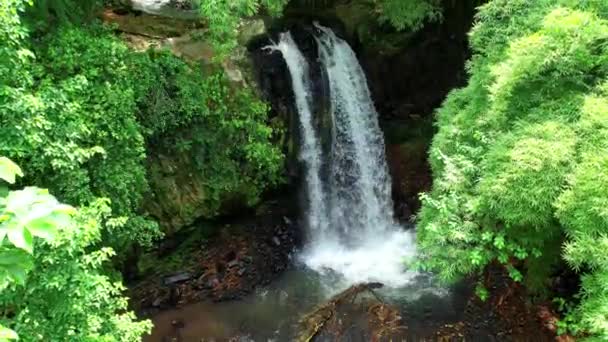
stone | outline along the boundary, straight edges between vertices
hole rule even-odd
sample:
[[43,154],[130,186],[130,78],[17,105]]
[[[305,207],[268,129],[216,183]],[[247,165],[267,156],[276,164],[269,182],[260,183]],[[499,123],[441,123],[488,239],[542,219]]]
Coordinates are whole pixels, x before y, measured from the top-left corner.
[[153,307],[160,307],[163,301],[162,298],[159,297],[155,299],[152,304]]
[[283,218],[283,222],[284,221],[286,225],[291,226],[293,223],[292,222],[288,217],[284,216]]
[[245,45],[257,36],[263,35],[267,32],[267,28],[265,23],[263,19],[246,19],[242,20],[239,26],[238,41],[240,44]]
[[179,329],[180,328],[184,328],[185,326],[184,322],[180,320],[172,320],[171,323],[172,326]]
[[191,274],[187,272],[183,272],[164,278],[163,282],[165,286],[166,285],[171,285],[189,280],[192,278]]
[[239,261],[235,259],[227,263],[227,268],[232,268],[238,265],[239,265]]
[[273,242],[276,246],[280,246],[281,244],[280,239],[278,237],[274,236],[272,240]]
[[133,9],[139,11],[149,14],[159,16],[179,19],[184,20],[192,20],[200,18],[200,14],[198,10],[194,9],[189,1],[163,0],[129,0],[125,2],[130,4]]

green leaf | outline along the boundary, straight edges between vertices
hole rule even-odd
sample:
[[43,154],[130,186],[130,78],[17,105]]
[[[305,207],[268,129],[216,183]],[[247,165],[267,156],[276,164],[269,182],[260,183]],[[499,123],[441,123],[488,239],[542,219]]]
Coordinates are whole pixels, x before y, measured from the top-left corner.
[[46,240],[50,240],[54,239],[57,232],[57,225],[53,222],[47,218],[43,218],[28,222],[27,229],[33,236],[41,238]]
[[0,157],[0,178],[11,184],[15,183],[16,176],[22,177],[23,175],[22,171],[19,166],[9,159],[5,157]]
[[17,284],[24,285],[26,280],[28,270],[18,265],[8,265],[4,267],[7,271],[9,275],[9,277],[13,279],[13,281],[17,283]]
[[17,340],[18,338],[18,336],[16,332],[1,325],[0,326],[0,341],[5,340]]
[[8,238],[11,243],[16,247],[24,250],[30,253],[34,252],[33,251],[33,238],[31,233],[27,229],[23,228],[15,228],[8,230]]
[[32,264],[32,260],[30,256],[23,251],[19,250],[12,249],[10,250],[6,250],[0,251],[0,266],[18,265],[24,268],[29,268]]

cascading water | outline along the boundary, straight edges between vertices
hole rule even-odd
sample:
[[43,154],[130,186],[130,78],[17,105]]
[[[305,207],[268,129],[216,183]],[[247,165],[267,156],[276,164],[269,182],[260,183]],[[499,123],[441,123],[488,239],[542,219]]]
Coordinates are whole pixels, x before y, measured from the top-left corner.
[[[413,233],[405,231],[394,221],[390,193],[390,179],[385,158],[383,137],[365,76],[355,54],[347,43],[338,37],[328,28],[317,26],[321,34],[317,39],[320,59],[329,81],[332,123],[332,139],[330,155],[323,155],[313,122],[308,64],[289,33],[281,34],[279,43],[268,48],[282,53],[290,72],[300,120],[300,130],[302,141],[300,157],[305,165],[308,199],[308,210],[307,214],[310,238],[302,257],[307,266],[321,273],[339,273],[348,285],[359,282],[376,281],[395,287],[405,285],[416,274],[405,271],[404,261],[415,254]],[[322,176],[321,167],[325,161],[328,165],[329,174]]]
[[281,34],[279,43],[265,49],[280,51],[283,55],[291,75],[293,90],[295,94],[296,107],[299,114],[300,129],[302,138],[299,157],[306,167],[305,174],[308,203],[307,225],[313,232],[312,236],[323,239],[328,225],[324,204],[326,199],[320,173],[322,162],[322,154],[319,140],[314,128],[312,110],[312,93],[310,88],[309,67],[307,60],[298,48],[291,35],[288,31]]

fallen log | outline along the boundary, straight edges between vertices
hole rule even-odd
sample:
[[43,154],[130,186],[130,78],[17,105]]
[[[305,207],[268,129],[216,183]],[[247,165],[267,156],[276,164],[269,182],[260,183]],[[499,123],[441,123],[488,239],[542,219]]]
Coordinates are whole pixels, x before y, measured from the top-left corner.
[[384,286],[380,283],[365,283],[361,284],[355,285],[332,297],[329,301],[318,307],[311,312],[303,316],[300,320],[300,324],[302,327],[302,332],[297,336],[297,341],[302,342],[309,342],[313,340],[326,325],[336,314],[340,306],[346,304],[352,304],[362,292],[366,292],[370,293],[381,302],[383,301],[380,298],[373,290]]

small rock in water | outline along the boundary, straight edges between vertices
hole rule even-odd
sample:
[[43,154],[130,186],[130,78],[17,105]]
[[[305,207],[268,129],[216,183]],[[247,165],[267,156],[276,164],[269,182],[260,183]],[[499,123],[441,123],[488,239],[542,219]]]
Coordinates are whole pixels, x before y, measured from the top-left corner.
[[152,306],[155,307],[160,307],[162,303],[162,298],[158,297],[160,298],[157,298],[153,301]]
[[276,237],[272,237],[274,238],[272,239],[275,245],[280,246],[281,243],[278,237],[274,236]]
[[185,326],[184,322],[180,320],[173,320],[172,322],[171,320],[171,325],[176,328],[184,328]]
[[290,226],[292,225],[292,222],[288,217],[284,216],[283,219],[285,223],[286,224]]
[[186,281],[191,279],[191,274],[187,272],[184,272],[177,274],[167,277],[163,280],[164,285],[168,285],[175,284],[181,282]]

